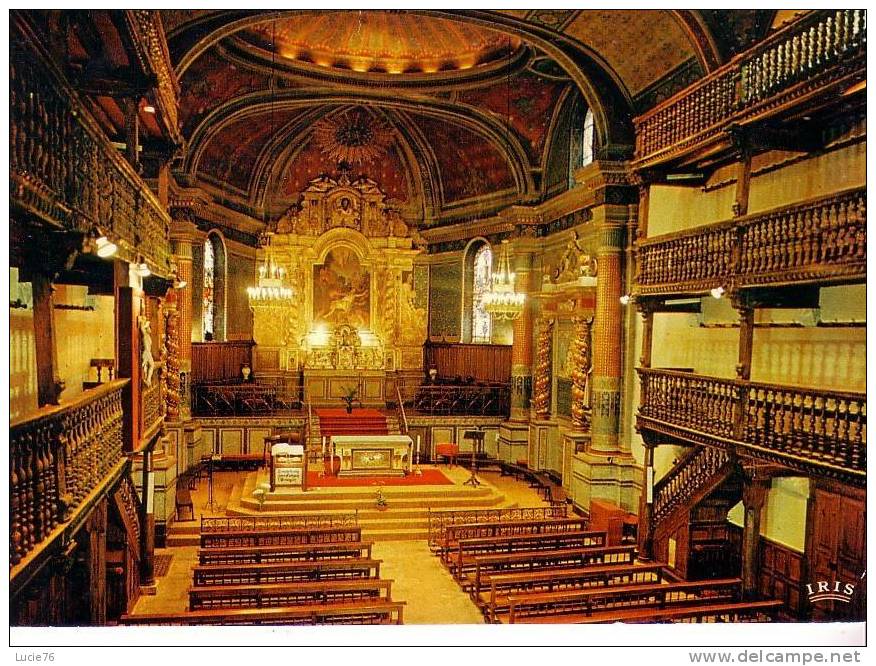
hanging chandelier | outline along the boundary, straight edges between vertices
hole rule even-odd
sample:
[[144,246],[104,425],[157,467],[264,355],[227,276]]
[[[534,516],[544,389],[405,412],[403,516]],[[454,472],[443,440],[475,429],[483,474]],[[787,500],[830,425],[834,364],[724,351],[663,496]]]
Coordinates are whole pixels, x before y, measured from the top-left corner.
[[258,285],[248,287],[247,292],[251,302],[262,304],[267,304],[273,302],[283,302],[290,301],[293,296],[293,290],[285,285],[284,280],[286,272],[284,268],[275,264],[271,255],[269,253],[258,270],[259,276]]
[[481,302],[485,311],[489,313],[493,318],[500,320],[514,320],[520,317],[525,305],[525,294],[515,291],[515,274],[510,269],[507,245],[508,241],[503,239],[501,252],[497,269],[492,275],[492,283],[490,289],[484,295]]

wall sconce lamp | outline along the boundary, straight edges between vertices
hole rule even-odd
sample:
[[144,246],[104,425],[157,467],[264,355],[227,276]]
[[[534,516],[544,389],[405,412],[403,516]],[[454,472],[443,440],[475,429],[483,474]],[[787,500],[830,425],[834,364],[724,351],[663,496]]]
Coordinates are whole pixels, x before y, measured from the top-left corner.
[[623,294],[619,299],[620,303],[624,306],[626,306],[635,301],[635,297],[629,294]]
[[724,286],[719,286],[711,289],[710,292],[711,296],[716,299],[721,299],[725,292]]
[[151,271],[145,261],[141,254],[138,258],[139,263],[135,267],[135,271],[138,276],[143,277],[147,277],[151,275]]
[[95,252],[100,258],[109,258],[116,254],[118,248],[116,244],[110,241],[108,237],[99,229],[95,227],[91,235],[94,240]]

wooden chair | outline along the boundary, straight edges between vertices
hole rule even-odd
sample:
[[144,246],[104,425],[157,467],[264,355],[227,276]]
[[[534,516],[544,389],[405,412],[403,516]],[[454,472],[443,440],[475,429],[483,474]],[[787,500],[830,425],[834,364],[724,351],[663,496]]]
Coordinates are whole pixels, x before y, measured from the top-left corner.
[[195,488],[196,480],[195,475],[186,473],[178,478],[175,499],[175,508],[177,520],[181,522],[185,521],[181,517],[181,511],[186,508],[190,512],[191,518],[186,522],[195,521],[195,516],[191,492]]
[[451,466],[455,463],[459,455],[459,445],[452,443],[441,443],[436,445],[435,450],[436,456],[441,457],[447,460]]

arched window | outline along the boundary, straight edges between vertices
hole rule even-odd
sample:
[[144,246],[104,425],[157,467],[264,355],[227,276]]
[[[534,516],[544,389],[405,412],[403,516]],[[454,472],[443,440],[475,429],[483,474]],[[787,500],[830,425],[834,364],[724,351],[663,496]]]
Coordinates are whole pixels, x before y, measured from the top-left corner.
[[580,166],[584,166],[590,164],[594,158],[594,142],[595,126],[593,112],[588,108],[584,117],[582,137],[582,146]]
[[209,236],[204,244],[203,301],[202,317],[203,339],[207,341],[215,339],[215,274],[216,258],[212,240]]
[[201,332],[203,341],[220,341],[225,340],[226,282],[226,256],[223,240],[219,234],[212,232],[207,235],[203,248],[203,269],[200,293]]
[[487,343],[491,342],[492,326],[492,319],[490,314],[484,309],[482,301],[485,294],[490,288],[492,276],[492,252],[490,246],[485,243],[475,252],[473,264],[472,305],[471,317],[472,327],[472,343]]

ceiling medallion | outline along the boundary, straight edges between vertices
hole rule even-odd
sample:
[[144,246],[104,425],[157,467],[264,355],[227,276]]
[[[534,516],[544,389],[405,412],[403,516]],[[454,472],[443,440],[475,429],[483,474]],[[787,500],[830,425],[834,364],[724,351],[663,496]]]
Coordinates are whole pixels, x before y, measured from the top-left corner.
[[323,118],[314,124],[314,137],[319,148],[328,158],[338,163],[359,164],[369,163],[384,155],[392,142],[392,131],[387,123],[362,111],[357,110],[351,112]]

